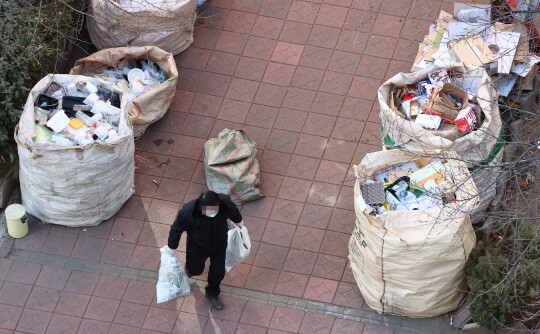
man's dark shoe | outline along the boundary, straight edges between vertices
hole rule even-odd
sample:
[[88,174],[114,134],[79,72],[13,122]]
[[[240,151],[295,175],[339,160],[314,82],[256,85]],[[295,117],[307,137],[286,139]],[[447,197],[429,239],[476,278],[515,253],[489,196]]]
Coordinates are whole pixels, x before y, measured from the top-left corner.
[[185,273],[188,278],[192,278],[193,277],[192,273],[191,275],[187,269],[186,267],[185,269]]
[[224,307],[224,305],[221,299],[218,297],[211,296],[206,293],[205,295],[208,300],[209,298],[209,300],[214,308],[218,310],[222,310]]

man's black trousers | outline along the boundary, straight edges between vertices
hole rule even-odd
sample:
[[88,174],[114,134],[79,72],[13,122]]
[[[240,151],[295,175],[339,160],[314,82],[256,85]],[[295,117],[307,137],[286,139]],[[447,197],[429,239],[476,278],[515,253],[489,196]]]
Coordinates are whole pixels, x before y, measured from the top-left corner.
[[188,241],[186,247],[186,268],[189,273],[194,276],[200,276],[204,271],[206,259],[210,258],[210,263],[208,277],[208,284],[206,287],[206,291],[209,296],[216,297],[220,294],[220,284],[225,275],[225,259],[226,249],[215,251],[204,249]]

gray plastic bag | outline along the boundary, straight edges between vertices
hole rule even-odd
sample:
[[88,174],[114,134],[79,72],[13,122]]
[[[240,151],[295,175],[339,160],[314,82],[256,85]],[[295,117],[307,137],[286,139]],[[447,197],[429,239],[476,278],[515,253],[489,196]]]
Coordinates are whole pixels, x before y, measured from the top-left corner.
[[204,146],[205,156],[204,162],[206,178],[208,189],[217,193],[225,194],[229,195],[234,203],[238,205],[261,198],[260,189],[260,171],[259,164],[256,158],[257,149],[255,141],[248,136],[243,130],[234,130],[224,129],[218,134],[218,138],[213,138],[207,141]]

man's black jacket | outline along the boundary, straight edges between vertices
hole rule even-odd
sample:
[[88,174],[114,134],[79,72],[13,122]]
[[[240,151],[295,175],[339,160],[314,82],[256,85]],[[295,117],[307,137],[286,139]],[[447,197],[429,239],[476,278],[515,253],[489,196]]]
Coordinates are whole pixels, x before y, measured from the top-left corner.
[[175,250],[178,246],[180,238],[183,232],[186,231],[188,236],[187,243],[194,244],[211,252],[223,251],[227,248],[228,228],[227,219],[231,219],[233,222],[238,223],[242,221],[242,217],[236,205],[231,201],[229,196],[220,194],[219,213],[214,217],[208,217],[202,214],[199,205],[199,199],[193,200],[183,206],[179,212],[176,219],[171,227],[168,240],[168,247]]

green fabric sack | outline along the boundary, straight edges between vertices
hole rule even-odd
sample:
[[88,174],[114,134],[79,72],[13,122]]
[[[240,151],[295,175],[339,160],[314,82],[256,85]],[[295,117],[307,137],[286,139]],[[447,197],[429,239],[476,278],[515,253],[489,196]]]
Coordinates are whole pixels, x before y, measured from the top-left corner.
[[260,193],[260,171],[259,164],[256,158],[257,149],[255,141],[248,136],[243,130],[234,130],[224,129],[218,134],[218,138],[213,138],[207,141],[204,146],[205,155],[204,162],[206,178],[208,189],[217,193],[225,194],[229,195],[234,203],[238,205],[264,197]]

